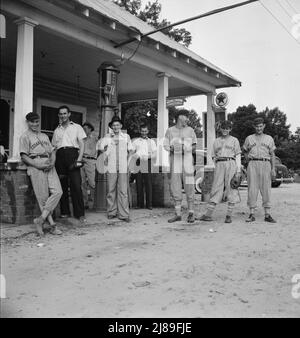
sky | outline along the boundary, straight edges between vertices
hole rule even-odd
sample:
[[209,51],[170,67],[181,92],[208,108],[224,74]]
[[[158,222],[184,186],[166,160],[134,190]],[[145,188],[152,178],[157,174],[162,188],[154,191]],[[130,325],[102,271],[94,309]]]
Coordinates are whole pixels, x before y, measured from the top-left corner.
[[[183,27],[191,32],[193,40],[189,48],[242,82],[242,88],[228,88],[224,90],[229,96],[228,114],[235,111],[238,106],[253,103],[259,112],[267,107],[272,108],[277,107],[287,115],[288,122],[293,132],[300,126],[300,108],[298,101],[300,94],[300,0],[262,0],[262,1],[192,22],[177,27]],[[242,0],[159,0],[162,6],[161,18],[166,18],[173,23],[177,21],[198,15],[217,8],[244,1]],[[190,109],[194,109],[200,114],[206,110],[206,99],[202,96],[198,96],[189,99],[185,106]],[[287,29],[285,30],[264,7],[261,3],[269,9]]]

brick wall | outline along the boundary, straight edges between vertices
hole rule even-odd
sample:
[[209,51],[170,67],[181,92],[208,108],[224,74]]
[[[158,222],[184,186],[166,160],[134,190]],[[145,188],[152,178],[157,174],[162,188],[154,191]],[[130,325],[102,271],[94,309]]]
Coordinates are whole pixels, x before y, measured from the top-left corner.
[[0,205],[0,222],[5,223],[18,225],[23,224],[31,224],[34,218],[40,214],[39,208],[33,192],[32,186],[26,170],[17,170],[15,171],[0,169],[0,194],[1,198]]

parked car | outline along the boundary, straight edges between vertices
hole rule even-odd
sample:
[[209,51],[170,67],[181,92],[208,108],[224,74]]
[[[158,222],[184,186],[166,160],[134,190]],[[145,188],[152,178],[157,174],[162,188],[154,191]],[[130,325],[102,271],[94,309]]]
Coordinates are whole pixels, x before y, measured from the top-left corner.
[[[293,182],[293,178],[290,174],[288,168],[284,165],[282,163],[279,157],[276,156],[275,159],[276,178],[272,180],[272,187],[274,188],[278,187],[283,183],[291,183]],[[243,186],[247,186],[247,165],[246,161],[244,157],[242,157],[243,173],[243,180],[241,185]]]

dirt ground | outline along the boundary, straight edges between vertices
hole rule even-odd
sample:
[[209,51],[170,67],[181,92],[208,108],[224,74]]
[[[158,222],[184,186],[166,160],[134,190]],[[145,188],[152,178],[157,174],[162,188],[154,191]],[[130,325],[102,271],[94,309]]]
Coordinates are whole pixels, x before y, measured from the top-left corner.
[[[88,213],[89,226],[83,227],[65,224],[62,228],[64,234],[60,238],[49,235],[40,240],[32,233],[18,238],[6,238],[1,240],[1,272],[6,278],[7,298],[1,300],[1,317],[112,317],[116,318],[147,317],[300,317],[300,300],[292,297],[292,277],[300,272],[300,184],[288,184],[272,190],[273,204],[272,215],[279,223],[270,225],[264,222],[261,208],[257,214],[257,221],[252,224],[244,223],[248,213],[246,205],[246,189],[241,190],[242,202],[235,210],[232,224],[224,224],[225,203],[219,206],[211,223],[196,222],[193,226],[183,222],[169,225],[166,220],[173,214],[172,209],[157,209],[150,211],[132,210],[132,224],[119,222],[108,222],[103,215]],[[197,212],[203,212],[205,208],[198,195]]]

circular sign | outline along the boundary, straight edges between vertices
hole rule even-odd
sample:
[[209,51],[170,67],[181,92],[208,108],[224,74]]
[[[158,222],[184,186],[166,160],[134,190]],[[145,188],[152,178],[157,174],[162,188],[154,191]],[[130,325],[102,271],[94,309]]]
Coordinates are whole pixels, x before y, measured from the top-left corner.
[[216,100],[216,104],[220,107],[226,107],[228,105],[229,101],[228,95],[224,92],[222,92],[218,94],[215,99]]

